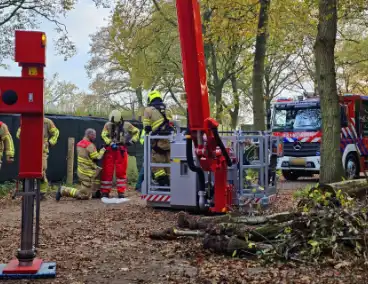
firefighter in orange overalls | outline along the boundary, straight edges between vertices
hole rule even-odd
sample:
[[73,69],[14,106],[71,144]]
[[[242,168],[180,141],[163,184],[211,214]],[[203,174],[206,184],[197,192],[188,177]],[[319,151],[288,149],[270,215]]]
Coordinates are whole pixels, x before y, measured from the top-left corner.
[[[103,160],[101,180],[101,185],[100,189],[103,197],[109,197],[112,188],[113,182],[114,169],[115,169],[117,190],[119,198],[124,198],[124,194],[127,186],[127,174],[128,158],[127,147],[138,141],[139,137],[139,129],[135,127],[130,123],[122,119],[121,111],[113,110],[109,116],[109,120],[104,127],[101,136],[105,144],[106,151]],[[127,139],[129,135],[132,139]]]

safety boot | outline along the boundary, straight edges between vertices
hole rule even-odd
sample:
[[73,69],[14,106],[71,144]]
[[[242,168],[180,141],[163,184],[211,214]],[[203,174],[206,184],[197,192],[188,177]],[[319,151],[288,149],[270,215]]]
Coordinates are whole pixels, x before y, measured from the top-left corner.
[[167,175],[166,174],[163,178],[163,182],[165,185],[166,186],[170,186],[170,177]]
[[125,198],[124,193],[118,193],[118,198]]
[[60,185],[58,188],[58,189],[56,193],[56,201],[60,201],[60,200],[62,196],[61,190],[62,186]]
[[168,186],[170,185],[170,181],[168,176],[166,174],[165,176],[161,176],[156,179],[156,183],[157,182],[159,186]]
[[101,194],[100,190],[96,191],[96,192],[92,194],[92,199],[100,199],[102,195]]

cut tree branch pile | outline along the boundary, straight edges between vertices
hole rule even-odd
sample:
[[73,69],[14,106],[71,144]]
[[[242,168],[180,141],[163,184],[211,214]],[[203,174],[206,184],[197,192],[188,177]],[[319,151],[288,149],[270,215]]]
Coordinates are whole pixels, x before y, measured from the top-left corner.
[[[151,233],[150,237],[154,239],[169,240],[187,237],[194,237],[202,239],[204,249],[208,249],[221,254],[245,256],[258,256],[283,259],[288,259],[304,261],[331,260],[338,261],[342,259],[359,260],[366,260],[368,249],[368,210],[367,203],[362,198],[366,196],[365,192],[368,188],[368,182],[364,181],[350,181],[334,184],[324,185],[305,191],[297,208],[293,211],[274,214],[266,216],[235,216],[227,215],[223,216],[205,217],[193,216],[183,212],[178,213],[177,227]],[[348,193],[361,199],[353,199]]]

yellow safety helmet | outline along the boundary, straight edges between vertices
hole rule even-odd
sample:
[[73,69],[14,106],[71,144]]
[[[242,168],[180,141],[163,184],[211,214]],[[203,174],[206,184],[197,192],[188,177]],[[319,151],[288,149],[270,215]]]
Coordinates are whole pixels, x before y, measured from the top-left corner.
[[160,92],[156,90],[153,90],[149,92],[148,95],[148,104],[150,104],[154,99],[158,98],[162,99],[161,93]]
[[121,112],[118,110],[112,110],[110,114],[109,115],[109,121],[112,122],[120,122],[122,117]]

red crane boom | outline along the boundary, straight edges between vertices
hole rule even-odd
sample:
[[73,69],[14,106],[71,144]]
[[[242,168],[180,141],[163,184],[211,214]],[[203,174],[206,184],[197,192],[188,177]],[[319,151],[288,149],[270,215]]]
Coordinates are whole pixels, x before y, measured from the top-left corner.
[[[227,182],[227,167],[231,165],[231,161],[228,153],[219,136],[217,129],[219,123],[210,116],[210,110],[206,77],[206,71],[203,40],[202,35],[202,28],[199,4],[197,0],[177,0],[176,2],[180,39],[185,88],[187,94],[188,114],[188,135],[187,139],[191,139],[195,147],[195,152],[199,160],[202,171],[214,172],[215,185],[213,205],[210,209],[214,212],[226,212],[231,204],[231,189]],[[187,152],[187,156],[192,154]]]

